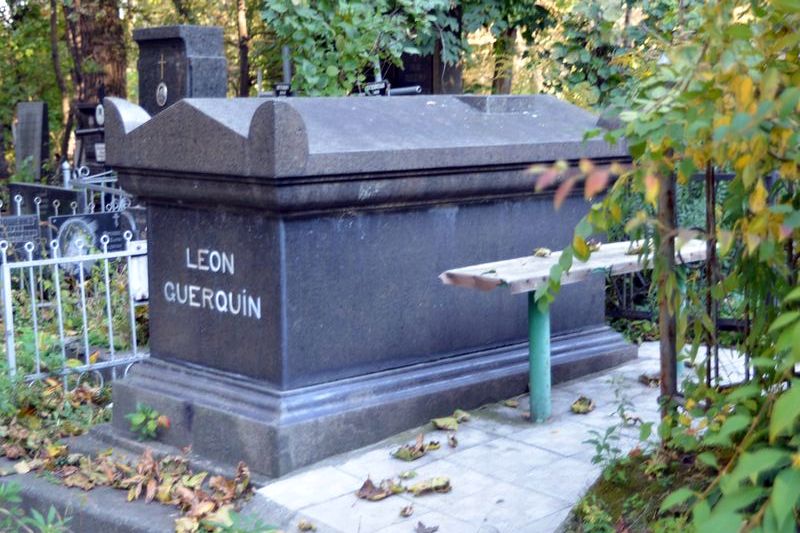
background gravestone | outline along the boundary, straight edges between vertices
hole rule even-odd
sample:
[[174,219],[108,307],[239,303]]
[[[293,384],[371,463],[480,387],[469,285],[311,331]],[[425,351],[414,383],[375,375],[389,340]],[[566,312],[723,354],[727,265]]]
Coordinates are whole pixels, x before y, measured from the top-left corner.
[[[23,166],[29,164],[35,181],[40,181],[42,173],[42,166],[49,156],[49,134],[47,104],[43,102],[25,102],[17,104],[17,123],[15,137],[15,157],[17,173],[21,170]],[[25,162],[30,158],[30,163]]]
[[137,66],[139,79],[139,104],[151,115],[158,113],[184,97],[225,97],[227,89],[227,63],[224,56],[222,27],[178,25],[133,30],[133,37],[139,47],[139,58]]
[[462,94],[462,73],[460,65],[449,65],[442,63],[438,50],[433,54],[424,56],[407,54],[402,55],[403,68],[392,65],[388,70],[385,77],[390,83],[393,88],[399,88],[417,85],[421,87],[421,94]]

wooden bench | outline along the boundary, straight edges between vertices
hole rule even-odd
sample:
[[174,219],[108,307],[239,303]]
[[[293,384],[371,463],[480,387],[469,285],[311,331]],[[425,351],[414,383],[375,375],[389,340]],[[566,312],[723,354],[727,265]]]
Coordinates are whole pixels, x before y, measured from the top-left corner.
[[[445,284],[487,291],[506,286],[512,294],[528,293],[529,366],[530,412],[532,421],[542,422],[551,415],[550,328],[550,310],[541,310],[535,299],[535,290],[549,282],[551,268],[558,263],[561,252],[554,252],[544,257],[530,256],[449,270],[441,274],[440,278]],[[572,267],[561,276],[561,285],[577,283],[596,273],[602,273],[613,276],[640,271],[651,267],[650,262],[643,262],[637,253],[631,253],[637,243],[629,241],[602,244],[585,263],[574,259]],[[675,252],[683,263],[702,261],[706,256],[706,241],[692,239]]]

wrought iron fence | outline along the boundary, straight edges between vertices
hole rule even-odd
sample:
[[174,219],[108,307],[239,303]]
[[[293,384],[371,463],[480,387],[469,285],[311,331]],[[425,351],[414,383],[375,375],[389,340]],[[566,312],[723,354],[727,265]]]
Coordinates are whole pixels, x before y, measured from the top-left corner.
[[37,244],[30,242],[24,244],[24,260],[10,261],[8,256],[14,251],[7,241],[0,239],[0,293],[2,297],[2,325],[4,336],[3,348],[8,373],[31,382],[49,376],[61,376],[66,384],[69,378],[94,374],[100,380],[124,375],[132,365],[149,356],[145,346],[147,290],[147,241],[135,241],[131,232],[124,232],[125,246],[122,251],[109,251],[110,237],[105,234],[99,239],[102,250],[92,249],[81,240],[76,241],[78,254],[63,257],[57,240],[51,241],[47,250],[36,250]]

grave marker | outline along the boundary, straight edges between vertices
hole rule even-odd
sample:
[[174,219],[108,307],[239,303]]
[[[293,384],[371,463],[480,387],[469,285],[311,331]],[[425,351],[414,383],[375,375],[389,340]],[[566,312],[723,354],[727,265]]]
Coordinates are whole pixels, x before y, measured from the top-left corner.
[[29,242],[33,243],[35,247],[33,257],[38,259],[41,245],[40,238],[40,221],[36,215],[13,215],[0,217],[0,240],[4,240],[8,242],[13,250],[13,254],[17,260],[24,260],[29,258],[24,250],[24,245]]
[[[139,107],[119,99],[106,99],[108,157],[125,189],[149,204],[150,357],[114,386],[114,428],[127,432],[125,416],[141,401],[167,415],[173,423],[164,442],[225,463],[246,462],[254,471],[277,476],[335,453],[370,443],[438,416],[525,392],[527,359],[525,303],[502,294],[478,296],[441,287],[437,275],[448,267],[528,254],[534,246],[563,247],[571,242],[574,227],[589,208],[581,195],[568,196],[558,213],[553,208],[553,191],[537,192],[531,165],[565,159],[575,166],[583,157],[600,162],[628,159],[625,145],[609,146],[599,137],[584,141],[584,132],[597,128],[597,117],[547,95],[505,97],[429,96],[394,98],[290,98],[194,99],[178,102],[168,113],[150,117]],[[605,285],[602,276],[562,291],[552,310],[554,380],[573,378],[635,357],[636,349],[604,324]]]
[[159,113],[182,98],[195,97],[225,97],[227,89],[227,63],[224,55],[222,27],[178,25],[138,29],[134,30],[133,37],[139,47],[139,58],[137,66],[139,78],[139,100],[142,107],[151,115]]
[[15,160],[18,174],[26,165],[36,182],[40,181],[42,174],[42,166],[49,157],[49,132],[47,106],[46,102],[25,102],[17,104],[17,122],[15,134]]
[[68,189],[62,187],[27,183],[9,183],[9,200],[8,211],[13,214],[17,214],[17,204],[15,200],[18,196],[21,200],[19,214],[37,214],[36,197],[40,201],[38,211],[43,222],[52,216],[72,214],[79,214],[85,212],[85,203],[83,191]]

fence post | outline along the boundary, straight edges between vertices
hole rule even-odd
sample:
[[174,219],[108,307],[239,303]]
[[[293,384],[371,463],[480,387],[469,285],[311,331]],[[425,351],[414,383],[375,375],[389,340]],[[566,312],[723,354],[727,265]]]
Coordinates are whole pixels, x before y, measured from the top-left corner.
[[2,277],[3,320],[3,324],[6,347],[6,352],[10,376],[13,377],[16,375],[16,359],[14,333],[13,310],[10,269],[7,260],[7,255],[8,243],[5,241],[0,241],[0,254],[2,258],[0,262],[0,277]]

